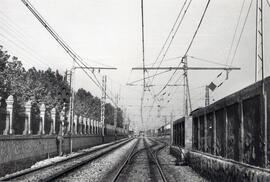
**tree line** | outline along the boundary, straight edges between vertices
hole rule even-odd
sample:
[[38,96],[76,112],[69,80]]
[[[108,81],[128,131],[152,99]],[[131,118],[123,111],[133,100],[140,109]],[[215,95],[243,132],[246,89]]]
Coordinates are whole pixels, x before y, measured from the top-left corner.
[[[23,120],[24,112],[25,110],[24,105],[28,100],[32,100],[32,120],[39,119],[39,107],[41,103],[45,103],[47,111],[46,112],[46,116],[50,119],[49,112],[54,107],[59,114],[65,105],[67,110],[70,103],[71,92],[69,84],[65,75],[60,74],[58,70],[53,71],[50,67],[46,70],[40,70],[33,67],[27,70],[23,66],[21,61],[16,56],[10,56],[6,50],[0,44],[0,98],[2,96],[0,110],[0,131],[3,131],[3,125],[5,122],[5,111],[6,105],[5,100],[10,95],[14,95],[14,120]],[[90,92],[80,88],[75,94],[75,103],[74,110],[75,114],[90,117],[96,120],[100,120],[101,104],[101,100],[97,97],[93,96]],[[106,103],[105,108],[105,123],[113,124],[114,112],[114,107],[110,103]],[[123,127],[123,112],[119,107],[117,110],[117,127]],[[14,127],[19,129],[22,122],[16,122]]]

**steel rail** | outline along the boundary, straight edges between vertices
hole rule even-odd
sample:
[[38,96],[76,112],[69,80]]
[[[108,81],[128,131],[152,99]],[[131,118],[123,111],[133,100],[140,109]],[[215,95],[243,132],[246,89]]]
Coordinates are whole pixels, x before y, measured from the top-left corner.
[[[123,170],[129,162],[130,161],[138,154],[143,151],[147,149],[147,147],[145,147],[136,151],[135,150],[138,145],[139,141],[138,140],[135,146],[134,144],[134,146],[126,159],[118,170],[117,173],[116,173],[111,181],[116,182],[118,179]],[[151,145],[151,147],[157,146],[156,145],[156,143],[154,140],[155,144]],[[145,140],[144,138],[143,140]]]
[[132,156],[137,152],[134,152],[136,147],[138,146],[139,140],[139,138],[136,143],[132,149],[131,150],[131,151],[126,159],[118,170],[116,174],[113,178],[112,180],[113,182],[117,181],[118,178],[122,172],[125,167],[132,158]]
[[[117,146],[115,147],[114,147],[110,150],[104,153],[107,153],[115,149],[119,146],[118,143],[121,146],[127,143],[133,139],[125,139],[127,140],[122,140],[112,143],[114,144],[109,144],[98,148],[92,149],[94,150],[89,151],[67,158],[60,161],[55,162],[42,166],[35,168],[33,168],[27,169],[21,172],[9,175],[5,177],[0,178],[0,181],[12,181],[29,174],[33,173],[37,171],[42,171],[42,170],[53,166],[62,164],[66,162],[68,162],[72,160],[81,158],[99,151],[104,149],[108,147]],[[54,179],[63,174],[60,170],[59,175],[52,175],[54,176],[53,180]],[[51,179],[52,178],[48,177],[49,180],[44,180],[46,181],[50,181]],[[123,142],[122,143],[122,144],[119,143]],[[70,168],[69,171],[71,170]],[[76,167],[78,167],[77,165]]]
[[[166,144],[162,142],[159,142],[164,144],[162,145],[164,146],[160,147],[154,151],[154,153],[152,152],[150,148],[152,147],[147,148],[149,149],[148,150],[154,160],[159,172],[161,177],[164,182],[168,182],[167,181],[166,177],[161,167],[160,161],[158,159],[158,152],[159,152],[166,147]],[[156,141],[154,140],[150,139],[153,141]]]

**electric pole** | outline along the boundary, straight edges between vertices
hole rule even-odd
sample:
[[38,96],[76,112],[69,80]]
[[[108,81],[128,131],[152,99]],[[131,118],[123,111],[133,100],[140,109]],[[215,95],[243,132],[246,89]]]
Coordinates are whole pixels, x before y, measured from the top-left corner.
[[101,117],[100,121],[101,119],[102,129],[102,136],[104,136],[104,132],[105,120],[105,113],[106,97],[106,89],[107,77],[108,76],[104,75],[102,77],[102,91],[101,106]]
[[[268,119],[267,110],[268,106],[267,105],[267,94],[265,90],[264,70],[264,35],[263,28],[264,30],[263,21],[263,0],[256,0],[256,37],[255,42],[256,40],[255,59],[255,82],[259,81],[258,77],[260,76],[260,70],[261,72],[261,80],[262,78],[261,85],[261,91],[263,99],[264,116],[263,117],[265,134],[264,137],[264,141],[268,141],[267,140],[267,132],[268,126],[267,117]],[[267,166],[268,156],[266,155],[267,153],[267,149],[268,147],[267,142],[265,142],[264,149],[265,158],[264,159],[264,166]]]
[[114,108],[114,126],[116,129],[117,125],[117,120],[118,106],[118,94],[115,96],[116,104]]
[[210,98],[209,91],[209,87],[210,86],[206,85],[205,90],[205,106],[208,106],[210,103]]
[[255,58],[255,82],[259,81],[258,80],[259,74],[261,70],[261,75],[262,81],[264,78],[264,53],[263,46],[264,48],[263,37],[263,1],[261,0],[256,0],[256,37],[255,42],[256,40]]

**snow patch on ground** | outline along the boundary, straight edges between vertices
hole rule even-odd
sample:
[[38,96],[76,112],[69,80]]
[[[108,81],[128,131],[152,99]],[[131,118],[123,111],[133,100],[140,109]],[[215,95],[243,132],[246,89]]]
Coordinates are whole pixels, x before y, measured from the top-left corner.
[[[107,143],[103,144],[88,148],[80,150],[76,152],[74,152],[70,154],[66,154],[62,156],[58,156],[39,161],[33,165],[32,164],[31,168],[35,168],[40,167],[47,165],[64,160],[70,158],[71,158],[78,155],[83,153],[92,151],[103,147],[108,146],[114,143],[117,143],[115,142],[109,142],[111,143]],[[118,140],[117,142],[124,140],[126,139],[121,139],[123,140]]]

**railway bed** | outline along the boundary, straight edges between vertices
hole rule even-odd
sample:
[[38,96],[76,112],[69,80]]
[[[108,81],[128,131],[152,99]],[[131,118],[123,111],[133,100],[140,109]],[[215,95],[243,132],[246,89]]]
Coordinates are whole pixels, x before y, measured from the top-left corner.
[[65,174],[77,169],[86,164],[109,153],[114,150],[115,150],[131,141],[133,139],[126,139],[120,141],[108,144],[103,145],[99,147],[95,147],[91,150],[72,156],[60,161],[55,162],[45,165],[33,168],[31,168],[21,171],[20,172],[8,175],[2,178],[0,178],[0,181],[53,181]]
[[137,145],[132,149],[129,156],[118,170],[114,177],[110,180],[113,181],[167,181],[158,161],[156,151],[160,150],[162,147],[161,148],[161,143],[154,140],[145,138],[141,138]]

